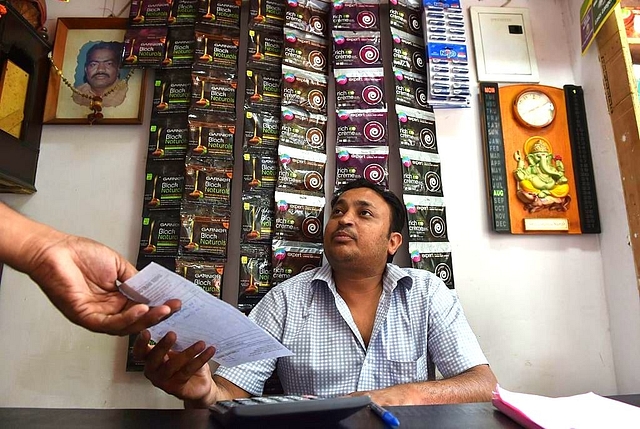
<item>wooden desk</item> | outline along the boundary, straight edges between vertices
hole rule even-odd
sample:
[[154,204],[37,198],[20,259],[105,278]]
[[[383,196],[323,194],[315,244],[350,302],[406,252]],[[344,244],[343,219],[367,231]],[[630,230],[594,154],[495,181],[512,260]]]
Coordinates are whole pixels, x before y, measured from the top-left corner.
[[[108,429],[123,428],[138,429],[142,428],[165,429],[192,429],[219,428],[210,417],[208,410],[148,410],[80,409],[4,408],[0,408],[0,427],[4,429],[19,429],[32,428],[45,429],[74,428]],[[401,420],[401,428],[431,428],[446,429],[450,428],[517,429],[521,427],[498,411],[489,403],[448,405],[388,407]],[[383,423],[366,408],[341,422],[340,428],[384,428]],[[640,394],[615,396],[611,398],[640,407]],[[299,427],[304,427],[304,421]]]

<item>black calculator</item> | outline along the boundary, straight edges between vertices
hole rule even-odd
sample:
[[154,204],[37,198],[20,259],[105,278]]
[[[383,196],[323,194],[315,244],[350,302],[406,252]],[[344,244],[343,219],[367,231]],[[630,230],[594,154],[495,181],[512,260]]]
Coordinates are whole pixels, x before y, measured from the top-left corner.
[[335,424],[361,409],[369,405],[371,401],[369,396],[324,398],[320,398],[309,395],[285,395],[281,396],[270,396],[243,398],[217,402],[209,407],[212,417],[226,427],[242,427],[262,425],[285,425],[289,427],[315,427],[320,426],[327,427]]

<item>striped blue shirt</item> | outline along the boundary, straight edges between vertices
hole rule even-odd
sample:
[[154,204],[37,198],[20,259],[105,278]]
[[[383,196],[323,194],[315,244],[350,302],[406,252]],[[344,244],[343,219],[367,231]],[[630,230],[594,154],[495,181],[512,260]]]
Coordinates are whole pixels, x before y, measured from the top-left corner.
[[437,276],[427,271],[400,267],[388,263],[383,279],[383,287],[368,348],[365,344],[347,305],[335,288],[330,264],[302,273],[273,288],[252,311],[249,317],[293,352],[293,356],[249,363],[230,368],[220,366],[215,373],[255,396],[261,395],[265,380],[276,370],[286,394],[311,394],[323,397],[339,396],[353,392],[379,389],[399,384],[424,381],[435,378],[428,364],[431,360],[446,379],[487,361],[464,315],[459,301]]

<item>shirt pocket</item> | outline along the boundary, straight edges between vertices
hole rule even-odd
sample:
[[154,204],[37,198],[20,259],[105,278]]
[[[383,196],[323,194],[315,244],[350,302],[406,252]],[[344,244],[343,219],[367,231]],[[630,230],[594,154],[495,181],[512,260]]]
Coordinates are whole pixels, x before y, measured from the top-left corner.
[[412,347],[405,347],[401,350],[395,349],[386,349],[384,365],[390,378],[391,385],[423,381],[427,381],[428,377],[428,360],[427,353],[418,356],[418,352]]

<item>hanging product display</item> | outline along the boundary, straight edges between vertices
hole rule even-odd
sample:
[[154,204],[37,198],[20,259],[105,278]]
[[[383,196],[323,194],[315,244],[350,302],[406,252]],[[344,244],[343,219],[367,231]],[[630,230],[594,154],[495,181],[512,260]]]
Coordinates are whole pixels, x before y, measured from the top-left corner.
[[[156,69],[147,161],[141,240],[137,268],[141,269],[153,260],[185,277],[216,297],[221,297],[229,237],[233,156],[236,122],[235,110],[239,37],[239,6],[234,2],[205,2],[194,0],[134,1],[130,11],[130,27],[125,38],[124,63],[138,67],[152,67]],[[130,353],[127,365],[128,370],[142,369],[131,358]],[[214,19],[212,11],[218,13]]]
[[[441,167],[436,138],[435,118],[432,105],[434,88],[438,87],[431,74],[433,62],[423,40],[432,41],[446,36],[439,35],[433,38],[434,27],[441,27],[447,19],[458,21],[456,11],[449,13],[444,11],[447,2],[440,2],[436,5],[427,0],[422,3],[409,0],[402,1],[398,0],[390,3],[390,25],[393,57],[392,62],[395,91],[395,109],[399,134],[399,153],[401,162],[403,199],[407,212],[409,250],[412,267],[431,270],[450,288],[454,287],[451,247],[448,241],[445,202],[441,176]],[[437,16],[443,23],[432,21]]]
[[[195,26],[192,32],[193,47],[192,64],[190,69],[191,87],[187,117],[189,125],[189,150],[184,161],[185,182],[181,208],[181,229],[178,265],[190,264],[193,275],[209,278],[211,282],[223,279],[206,273],[212,263],[216,266],[215,273],[222,275],[227,256],[231,218],[231,186],[234,166],[233,147],[235,132],[238,76],[237,65],[239,48],[240,6],[234,1],[207,2],[206,9],[203,2],[186,1],[181,8],[173,8],[195,18]],[[221,288],[212,283],[207,289],[221,298]]]
[[432,111],[415,109],[403,106],[396,106],[397,122],[399,129],[399,144],[400,148],[437,154],[438,150],[436,136],[435,117]]
[[338,0],[333,2],[332,16],[333,30],[376,31],[380,31],[380,14],[379,1],[375,0]]
[[178,259],[176,262],[176,272],[204,290],[214,296],[220,297],[225,264],[209,261]]
[[322,262],[323,249],[321,244],[302,242],[297,242],[282,240],[274,240],[272,246],[273,251],[272,258],[272,283],[274,286],[287,280],[302,272],[310,270],[321,266]]
[[388,189],[388,162],[389,148],[385,146],[374,146],[344,147],[336,146],[336,187],[342,186],[350,182],[362,178],[364,178],[376,184]]
[[460,5],[460,0],[423,0],[424,11],[423,18],[424,39],[426,44],[428,87],[428,103],[435,108],[470,107],[471,95],[469,88],[469,72],[467,43],[468,39],[465,28],[463,11]]
[[147,159],[183,160],[187,153],[189,145],[189,139],[190,131],[188,125],[187,117],[155,117],[150,126],[149,141]]
[[404,194],[422,195],[443,197],[440,159],[439,155],[426,152],[413,151],[401,148],[400,153],[402,165],[402,188]]
[[343,1],[333,3],[332,13],[333,29],[333,63],[336,93],[336,120],[337,142],[335,149],[336,163],[336,182],[334,186],[339,187],[355,179],[364,178],[388,189],[388,156],[389,152],[387,134],[387,106],[384,93],[384,76],[381,35],[380,30],[380,4],[372,1]]
[[275,195],[276,205],[274,214],[275,218],[275,229],[274,238],[280,240],[286,240],[300,242],[309,242],[322,243],[324,201],[324,197],[308,196],[309,195],[287,193],[276,191]]
[[322,235],[325,185],[324,178],[326,162],[327,109],[328,49],[327,37],[329,4],[318,0],[286,2],[283,33],[284,45],[281,74],[282,83],[282,103],[280,113],[280,130],[278,150],[278,173],[276,185],[274,213],[275,219],[274,237],[271,245],[272,285],[276,285],[301,272],[320,266],[322,262]]
[[[148,7],[138,14],[146,17],[131,26],[138,31],[164,28],[168,31],[156,72],[146,171],[145,192],[138,269],[153,260],[175,270],[209,292],[221,298],[232,222],[237,222],[240,232],[238,286],[237,307],[247,314],[271,288],[301,272],[322,265],[325,194],[353,180],[363,178],[387,188],[400,183],[409,221],[409,250],[413,267],[433,270],[450,289],[454,287],[450,245],[448,241],[445,204],[434,114],[429,102],[431,89],[423,29],[423,5],[417,0],[394,0],[382,6],[375,0],[334,1],[316,0],[279,1],[253,0],[243,3],[232,0],[185,1],[183,8],[176,8],[180,1],[174,0],[166,15],[164,26],[153,20]],[[234,172],[241,183],[241,210],[232,209],[231,198]],[[326,188],[327,149],[336,160],[335,183]],[[399,155],[401,176],[390,178],[389,161]],[[329,123],[335,124],[336,142],[327,140]],[[329,87],[335,88],[335,104],[328,109]],[[244,6],[247,22],[240,22],[240,11]],[[236,109],[242,104],[242,115],[237,122]],[[335,82],[329,85],[330,63]],[[239,78],[246,86],[238,95]],[[243,158],[234,163],[235,149]],[[239,57],[247,59],[238,67]],[[189,24],[184,20],[193,13]]]
[[238,295],[238,308],[247,314],[271,288],[271,245],[274,229],[274,201],[273,194],[277,177],[277,149],[279,141],[280,119],[280,108],[282,89],[281,63],[284,54],[282,30],[284,22],[284,4],[270,0],[252,0],[249,4],[247,56],[245,71],[243,162],[243,180],[242,197],[243,213],[241,229],[239,288]]
[[267,245],[271,243],[274,229],[273,225],[275,218],[273,202],[271,198],[265,198],[262,192],[256,192],[254,193],[245,193],[243,196],[243,214],[241,230],[241,242],[249,244],[258,244]]
[[[132,0],[129,13],[128,29],[125,35],[122,63],[129,67],[146,67],[159,68],[167,63],[167,38],[169,25],[177,22],[173,14],[172,1],[156,0]],[[193,26],[193,20],[181,19],[180,26]],[[190,67],[191,59],[184,64]],[[189,39],[193,40],[192,30]]]
[[387,118],[387,113],[386,109],[375,109],[373,110],[338,110],[336,122],[337,146],[366,146],[379,145],[384,146],[388,145]]
[[301,70],[286,66],[282,66],[282,96],[281,105],[284,107],[299,107],[310,113],[314,113],[326,115],[327,111],[327,77],[322,74]]

